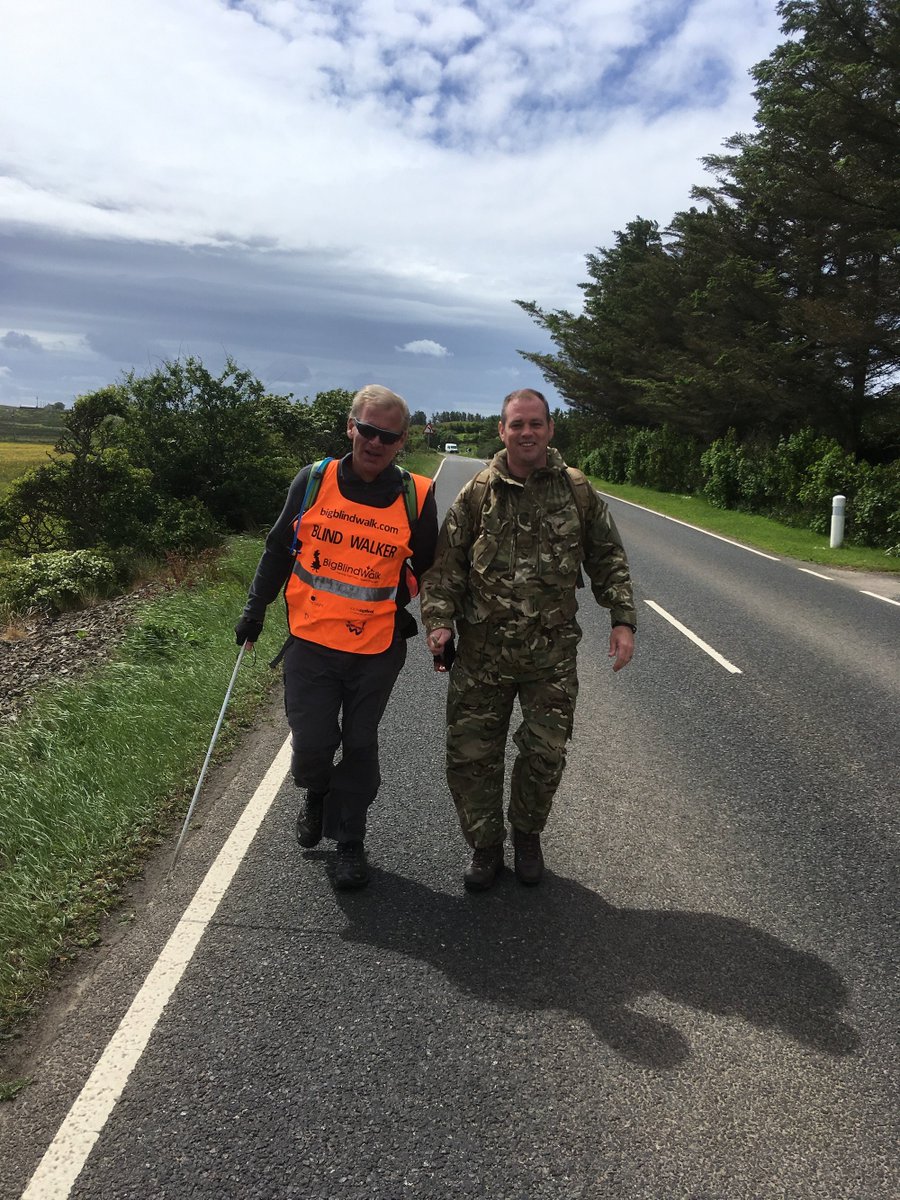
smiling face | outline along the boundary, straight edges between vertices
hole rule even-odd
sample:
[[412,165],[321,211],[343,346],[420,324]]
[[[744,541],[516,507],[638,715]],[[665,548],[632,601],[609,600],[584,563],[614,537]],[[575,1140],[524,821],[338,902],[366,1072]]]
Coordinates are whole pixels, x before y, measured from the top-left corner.
[[[403,448],[406,442],[405,417],[402,410],[394,406],[375,405],[370,403],[363,406],[357,417],[348,419],[347,434],[351,441],[353,469],[358,476],[367,482],[371,482],[390,465]],[[379,436],[367,439],[358,427],[357,423],[365,427],[372,426],[389,434],[394,433],[401,436],[393,445],[386,445]]]
[[535,469],[546,465],[548,445],[553,436],[554,426],[552,419],[548,419],[544,402],[537,397],[526,393],[508,401],[504,420],[500,421],[498,433],[506,448],[509,470],[514,476],[525,478]]

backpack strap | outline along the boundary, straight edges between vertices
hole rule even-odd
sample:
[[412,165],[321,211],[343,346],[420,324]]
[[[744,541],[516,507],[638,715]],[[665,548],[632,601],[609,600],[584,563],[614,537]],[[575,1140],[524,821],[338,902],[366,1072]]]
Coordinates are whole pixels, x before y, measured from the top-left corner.
[[482,517],[485,507],[491,474],[490,467],[485,467],[473,477],[473,485],[470,495],[471,512],[478,514],[477,527],[480,531]]
[[325,471],[332,458],[326,457],[316,462],[311,466],[309,475],[300,510],[295,519],[296,523],[290,552],[296,557],[300,520],[305,512],[309,509],[319,492]]
[[415,530],[419,515],[418,506],[418,496],[415,481],[409,471],[404,468],[399,468],[402,477],[405,505],[411,533]]
[[586,476],[579,469],[567,466],[566,475],[578,510],[582,534],[582,543],[585,544],[587,514],[590,502],[590,496],[593,488]]

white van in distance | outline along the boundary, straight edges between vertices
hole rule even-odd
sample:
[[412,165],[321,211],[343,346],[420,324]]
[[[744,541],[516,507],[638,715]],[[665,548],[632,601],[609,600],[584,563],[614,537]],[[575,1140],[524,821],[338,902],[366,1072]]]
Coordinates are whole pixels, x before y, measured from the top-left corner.
[[453,442],[449,442],[445,444],[445,453],[458,453],[458,445]]

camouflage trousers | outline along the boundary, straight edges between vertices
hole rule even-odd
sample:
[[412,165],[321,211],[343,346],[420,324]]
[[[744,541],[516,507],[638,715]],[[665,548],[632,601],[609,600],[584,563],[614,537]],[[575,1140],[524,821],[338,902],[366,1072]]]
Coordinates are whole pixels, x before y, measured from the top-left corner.
[[544,828],[565,767],[567,742],[571,738],[578,687],[575,650],[536,677],[532,669],[523,669],[524,678],[516,680],[507,663],[501,669],[486,663],[472,664],[462,652],[450,672],[447,708],[447,777],[465,839],[473,848],[500,844],[505,838],[503,807],[506,744],[514,702],[518,698],[523,720],[512,737],[518,750],[512,773],[508,817],[511,825],[524,832],[540,832]]

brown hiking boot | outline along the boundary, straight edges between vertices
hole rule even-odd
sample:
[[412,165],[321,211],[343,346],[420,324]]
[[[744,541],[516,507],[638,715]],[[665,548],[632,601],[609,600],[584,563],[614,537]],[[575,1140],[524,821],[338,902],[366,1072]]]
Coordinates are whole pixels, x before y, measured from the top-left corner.
[[474,850],[471,863],[464,874],[464,885],[467,890],[478,891],[485,890],[491,887],[503,867],[503,848],[502,843],[487,847],[479,847]]
[[514,867],[516,876],[521,883],[529,885],[539,884],[542,876],[544,864],[540,841],[540,834],[536,832],[526,833],[514,828],[513,834],[514,848]]

